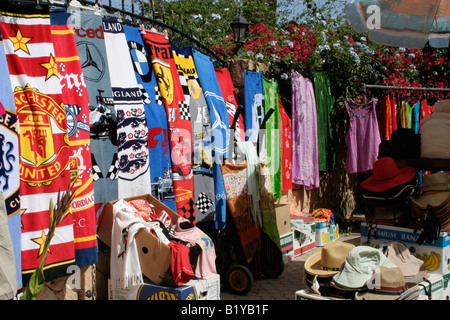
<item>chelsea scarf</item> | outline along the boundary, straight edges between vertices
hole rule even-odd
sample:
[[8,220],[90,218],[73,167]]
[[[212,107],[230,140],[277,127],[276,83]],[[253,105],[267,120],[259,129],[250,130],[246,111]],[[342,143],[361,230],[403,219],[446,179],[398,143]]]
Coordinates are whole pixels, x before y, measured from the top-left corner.
[[21,263],[21,231],[20,190],[19,159],[18,122],[11,85],[9,77],[9,72],[3,45],[3,41],[0,37],[0,84],[0,102],[5,110],[5,114],[0,117],[0,155],[1,153],[0,163],[2,170],[0,182],[1,191],[3,192],[8,220],[8,225],[13,247],[16,272],[16,276],[17,290],[20,291],[22,286]]
[[167,35],[149,30],[142,30],[144,42],[152,60],[152,64],[165,105],[168,118],[169,137],[172,165],[172,171],[177,213],[195,224],[194,185],[192,167],[192,127],[190,119],[189,107],[186,103],[180,82],[170,42]]
[[51,31],[56,55],[55,60],[58,66],[63,96],[63,102],[66,110],[70,150],[70,164],[71,182],[75,182],[73,189],[75,197],[72,203],[76,264],[82,266],[96,264],[98,259],[97,250],[96,223],[95,207],[90,146],[89,117],[89,100],[86,86],[80,62],[73,29],[67,26],[68,16],[66,12],[59,10],[51,13]]
[[[55,204],[58,191],[66,191],[70,183],[69,144],[66,115],[62,101],[60,77],[55,58],[55,52],[52,41],[49,12],[44,12],[37,14],[20,14],[2,13],[0,17],[0,27],[4,40],[4,44],[20,129],[19,140],[20,170],[20,200],[22,215],[22,228],[21,243],[23,284],[27,285],[31,275],[40,262],[49,225],[49,208],[50,198]],[[44,268],[45,281],[49,281],[67,274],[67,267],[75,262],[74,247],[73,218],[70,213],[56,228],[54,237],[49,247],[49,252],[46,257]]]
[[192,55],[191,47],[179,48],[173,43],[174,57],[177,67],[186,102],[189,106],[189,110],[191,118],[194,154],[193,161],[194,183],[194,195],[196,210],[196,222],[211,222],[215,220],[215,216],[213,168],[211,149],[212,132],[211,127],[211,120],[208,109],[199,80],[195,64]]
[[123,28],[123,24],[115,18],[103,18],[103,26],[110,78],[113,94],[117,120],[117,137],[119,166],[118,171],[118,198],[125,198],[145,194],[149,192],[150,188],[150,177],[148,153],[148,132],[145,115],[144,107],[142,103],[141,93],[138,86]]
[[176,211],[175,196],[174,196],[168,135],[167,115],[152,66],[150,58],[145,49],[144,43],[139,29],[134,27],[124,26],[129,51],[132,59],[137,81],[141,91],[142,102],[144,106],[148,131],[148,147],[150,167],[151,194],[158,199],[174,211]]

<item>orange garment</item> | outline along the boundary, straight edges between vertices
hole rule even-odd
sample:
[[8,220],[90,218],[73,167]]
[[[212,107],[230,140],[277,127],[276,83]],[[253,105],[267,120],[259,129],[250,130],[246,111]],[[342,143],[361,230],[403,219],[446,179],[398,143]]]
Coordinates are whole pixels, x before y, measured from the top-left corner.
[[390,140],[391,138],[392,133],[393,129],[393,122],[392,111],[391,100],[389,95],[386,95],[381,99],[380,104],[380,134],[381,140]]

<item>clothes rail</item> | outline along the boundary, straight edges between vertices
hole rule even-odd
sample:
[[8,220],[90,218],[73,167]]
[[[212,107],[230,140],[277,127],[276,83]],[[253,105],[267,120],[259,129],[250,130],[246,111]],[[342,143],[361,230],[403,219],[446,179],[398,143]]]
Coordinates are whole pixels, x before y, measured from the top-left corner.
[[420,91],[435,91],[450,92],[450,88],[442,88],[412,87],[390,86],[386,85],[379,85],[363,84],[364,92],[366,92],[366,89],[369,88],[383,89],[392,90],[401,90]]

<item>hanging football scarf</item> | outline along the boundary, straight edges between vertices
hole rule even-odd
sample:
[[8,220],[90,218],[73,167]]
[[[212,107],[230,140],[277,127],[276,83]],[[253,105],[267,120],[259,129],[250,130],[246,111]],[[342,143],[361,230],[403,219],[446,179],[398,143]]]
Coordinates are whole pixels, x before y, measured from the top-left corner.
[[169,148],[167,114],[164,106],[150,59],[145,49],[143,40],[139,29],[134,27],[124,26],[125,33],[128,43],[128,47],[132,59],[137,81],[142,93],[142,102],[144,105],[148,131],[148,147],[150,168],[151,190],[152,195],[161,201],[171,209],[176,211],[176,206],[173,186],[171,162]]
[[192,168],[192,127],[190,119],[189,107],[186,103],[183,93],[175,63],[170,42],[167,36],[161,33],[145,30],[143,34],[144,43],[152,60],[152,64],[164,102],[168,118],[169,134],[169,138],[171,153],[173,181],[177,208],[177,213],[195,224],[194,183]]
[[90,148],[92,160],[96,214],[99,218],[97,223],[101,223],[101,216],[107,202],[118,199],[118,191],[117,174],[118,168],[117,151],[117,129],[116,118],[108,68],[102,23],[102,18],[98,15],[91,11],[82,11],[76,10],[71,16],[73,20],[76,43],[88,93],[90,114],[89,119],[91,144]]
[[192,55],[191,47],[179,48],[173,43],[174,57],[177,67],[186,102],[189,106],[189,111],[191,116],[193,139],[193,151],[194,195],[196,211],[196,219],[197,223],[204,222],[211,222],[215,220],[215,216],[213,168],[211,149],[212,132],[211,125],[211,119],[202,89],[200,85],[196,68]]
[[118,198],[125,198],[145,194],[150,190],[150,177],[148,153],[148,131],[147,127],[144,107],[142,103],[141,92],[138,86],[127,44],[123,28],[123,24],[115,18],[103,18],[103,26],[108,64],[117,120],[117,140],[119,165],[118,170]]
[[19,158],[18,121],[9,76],[9,72],[3,45],[3,40],[0,35],[0,84],[0,104],[5,108],[5,114],[0,117],[0,152],[1,156],[0,161],[1,171],[0,188],[4,195],[10,236],[12,241],[15,261],[17,289],[20,291],[22,287],[21,262],[21,229],[20,194]]
[[[67,190],[70,182],[69,145],[66,116],[62,101],[60,77],[55,59],[55,53],[51,37],[50,18],[48,12],[39,14],[18,14],[2,13],[0,27],[4,40],[4,44],[20,129],[19,140],[20,168],[20,194],[22,231],[21,240],[23,285],[27,285],[32,272],[39,265],[49,225],[49,204],[51,199],[56,203],[58,191]],[[45,281],[49,281],[67,274],[67,267],[75,262],[74,245],[73,220],[71,213],[57,227],[46,258],[44,268]]]
[[281,157],[282,161],[281,168],[282,173],[281,177],[282,183],[282,191],[285,192],[292,189],[292,147],[291,124],[291,120],[282,104],[281,98],[279,95],[280,123],[280,137]]
[[[255,147],[258,142],[258,138],[259,130],[265,116],[264,101],[264,95],[263,76],[261,72],[257,72],[245,70],[244,75],[245,114],[244,115],[245,119],[246,139],[254,143]],[[265,146],[260,145],[260,151],[265,152]]]
[[[267,113],[271,108],[275,111],[266,123],[266,148],[267,160],[270,172],[273,191],[273,196],[275,201],[279,199],[282,195],[281,176],[281,161],[280,140],[280,136],[279,132],[280,128],[279,121],[280,123],[280,113],[278,101],[278,84],[276,80],[263,77],[265,97],[265,112]],[[263,160],[263,155],[259,157]]]
[[225,228],[226,218],[226,196],[223,179],[220,167],[220,164],[227,155],[230,137],[229,130],[229,119],[226,107],[214,69],[211,59],[207,56],[194,49],[193,55],[199,78],[209,110],[212,124],[212,132],[213,138],[212,143],[213,173],[215,196],[215,204],[216,218],[214,228],[219,229]]
[[[224,98],[229,116],[229,121],[231,127],[235,114],[238,107],[238,103],[236,97],[235,89],[229,70],[226,68],[216,68],[215,71],[219,84],[223,98]],[[241,112],[236,123],[236,128],[234,136],[236,142],[239,141],[245,141],[245,131],[244,118]]]
[[67,26],[68,16],[64,10],[50,13],[52,38],[55,48],[55,60],[58,65],[63,96],[63,102],[66,110],[70,150],[70,162],[71,182],[76,181],[73,188],[75,195],[72,205],[72,210],[74,226],[75,252],[76,264],[82,266],[96,264],[98,260],[97,247],[95,204],[93,185],[89,125],[88,121],[89,115],[89,100],[76,45],[73,29]]

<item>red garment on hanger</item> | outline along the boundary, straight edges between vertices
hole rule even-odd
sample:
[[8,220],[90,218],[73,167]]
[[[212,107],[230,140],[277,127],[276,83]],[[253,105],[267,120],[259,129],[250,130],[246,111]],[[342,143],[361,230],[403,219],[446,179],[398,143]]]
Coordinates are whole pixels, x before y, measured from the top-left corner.
[[428,105],[428,103],[426,99],[425,99],[421,101],[420,108],[420,116],[419,114],[420,119],[419,124],[420,122],[419,129],[419,133],[421,133],[421,127],[422,127],[421,123],[424,118],[434,112],[434,105]]
[[284,192],[292,189],[292,148],[291,125],[291,120],[289,117],[282,104],[280,96],[279,96],[280,122],[280,137],[281,155],[282,163],[281,167],[282,173],[282,191]]
[[392,126],[392,131],[398,130],[397,129],[397,108],[397,100],[394,93],[392,93],[390,94],[391,108]]

